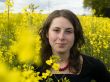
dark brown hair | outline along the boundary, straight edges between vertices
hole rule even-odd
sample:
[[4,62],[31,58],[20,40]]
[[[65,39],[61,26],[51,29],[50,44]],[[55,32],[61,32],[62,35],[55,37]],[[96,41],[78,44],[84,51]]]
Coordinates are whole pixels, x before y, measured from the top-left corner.
[[54,18],[59,17],[63,17],[70,21],[74,28],[75,40],[73,45],[71,49],[70,50],[69,65],[69,69],[72,73],[72,68],[74,68],[76,72],[74,73],[78,73],[79,72],[81,67],[80,62],[80,55],[81,55],[79,51],[79,50],[84,43],[85,43],[83,35],[82,27],[79,21],[79,20],[75,14],[69,10],[63,9],[61,10],[56,10],[54,11],[50,14],[49,15],[45,21],[41,29],[40,30],[40,34],[39,32],[41,39],[41,53],[43,66],[45,69],[50,67],[48,66],[47,66],[45,62],[50,58],[51,55],[52,57],[52,50],[47,37],[46,38],[46,34],[47,34],[51,24]]

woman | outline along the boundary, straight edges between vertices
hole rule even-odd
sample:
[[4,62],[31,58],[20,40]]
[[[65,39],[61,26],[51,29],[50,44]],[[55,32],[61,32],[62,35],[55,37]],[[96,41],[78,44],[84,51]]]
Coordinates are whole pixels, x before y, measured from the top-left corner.
[[[84,43],[85,43],[83,35],[82,27],[76,15],[72,12],[68,10],[62,9],[64,10],[56,10],[51,13],[47,18],[43,25],[43,26],[40,31],[41,41],[41,47],[42,63],[42,67],[41,71],[45,71],[46,69],[50,69],[53,75],[52,76],[54,82],[58,82],[57,81],[62,79],[64,77],[68,77],[66,78],[70,80],[70,82],[91,82],[91,80],[95,80],[97,82],[110,82],[110,75],[105,66],[102,62],[97,59],[96,59],[92,57],[87,56],[80,53],[79,50]],[[54,70],[49,66],[45,63],[52,55],[56,55],[60,57],[60,60],[57,62],[60,66],[60,70],[59,68],[60,74],[58,74],[58,72]]]

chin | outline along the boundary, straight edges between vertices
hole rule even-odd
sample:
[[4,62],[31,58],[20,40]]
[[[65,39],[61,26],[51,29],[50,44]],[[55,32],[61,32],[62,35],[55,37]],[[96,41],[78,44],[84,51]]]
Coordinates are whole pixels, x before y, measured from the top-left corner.
[[65,50],[61,50],[56,52],[63,54],[65,53]]

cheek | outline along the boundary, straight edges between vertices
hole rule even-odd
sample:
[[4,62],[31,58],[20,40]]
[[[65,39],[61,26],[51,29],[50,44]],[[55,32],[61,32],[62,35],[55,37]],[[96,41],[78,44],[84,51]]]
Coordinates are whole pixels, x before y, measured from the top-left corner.
[[55,43],[56,37],[54,34],[49,34],[48,38],[49,40],[50,45],[53,45],[54,41]]
[[48,33],[48,38],[50,41],[54,41],[56,37],[56,34],[52,31],[50,30]]
[[75,36],[70,36],[72,37],[68,38],[70,45],[73,46],[75,38],[73,37]]

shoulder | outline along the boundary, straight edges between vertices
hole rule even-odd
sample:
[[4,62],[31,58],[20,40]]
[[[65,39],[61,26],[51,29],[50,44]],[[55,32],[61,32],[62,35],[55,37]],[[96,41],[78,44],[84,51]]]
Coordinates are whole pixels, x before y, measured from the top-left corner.
[[102,72],[107,71],[107,69],[104,63],[100,60],[94,57],[89,56],[85,55],[82,55],[83,59],[83,65],[88,68],[94,71],[95,72]]
[[97,67],[102,66],[105,64],[100,60],[94,57],[86,55],[82,55],[83,59],[83,61],[87,64],[89,64]]
[[[98,59],[90,56],[92,56],[82,55],[84,61],[84,64],[86,66],[86,68],[88,68],[91,69],[91,71],[93,76],[96,80],[100,80],[101,79],[101,80],[103,80],[103,82],[110,81],[110,72],[107,70],[106,66],[104,64],[101,60]],[[98,81],[98,82],[101,82],[101,81]],[[99,78],[100,78],[100,79]]]

